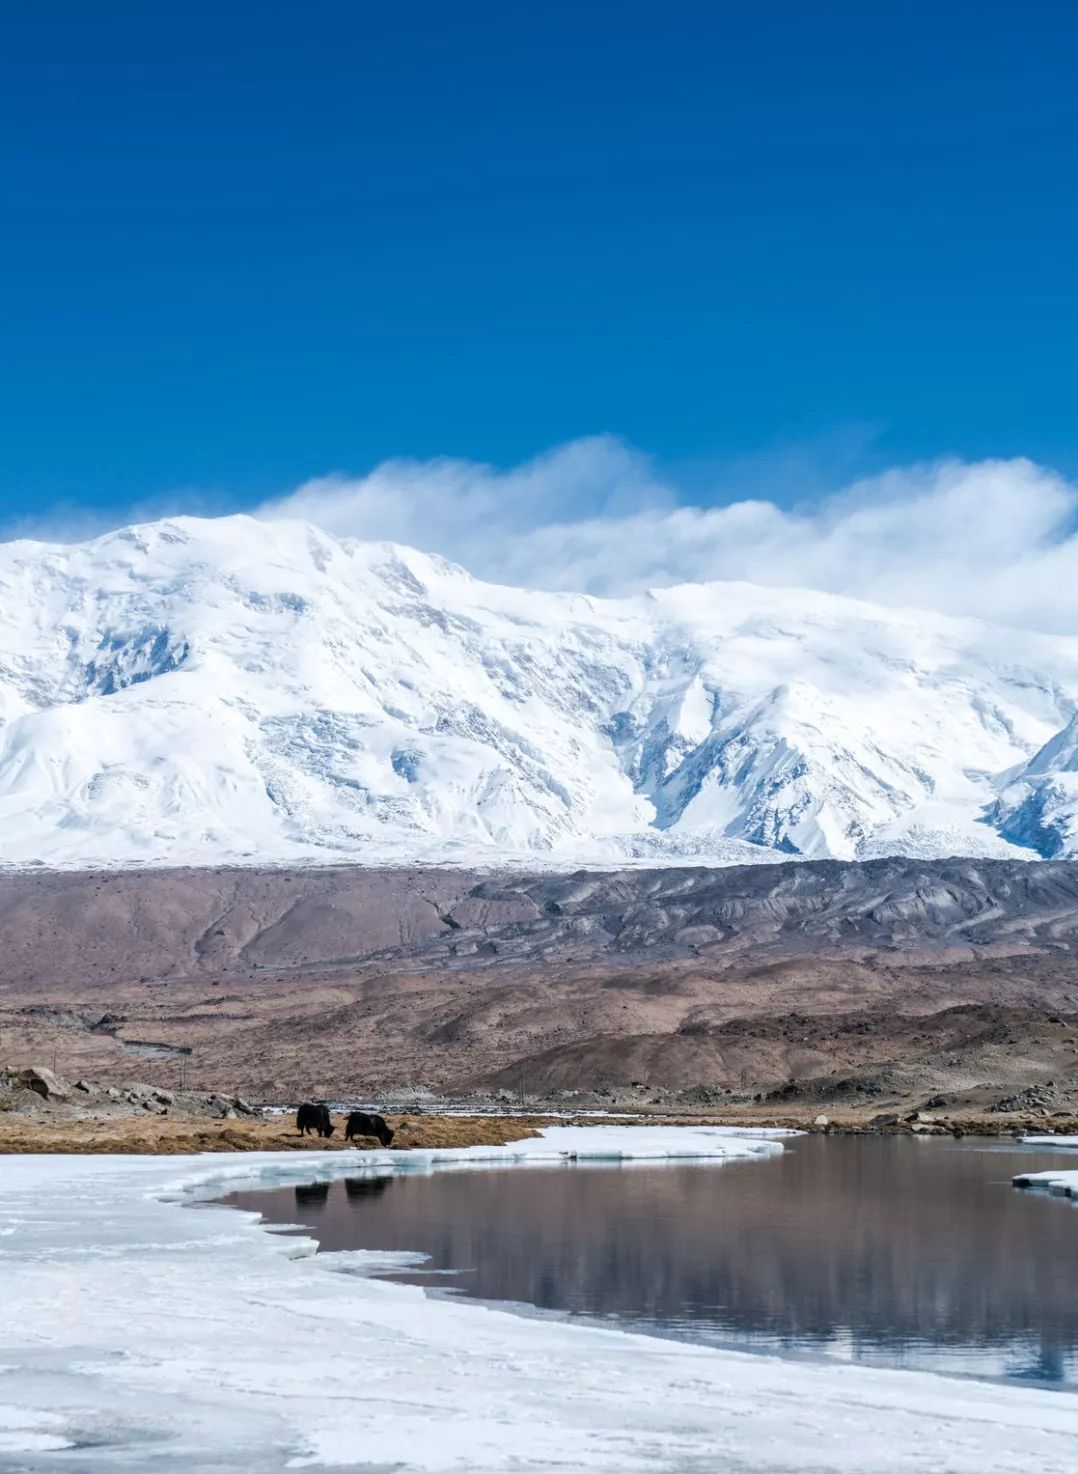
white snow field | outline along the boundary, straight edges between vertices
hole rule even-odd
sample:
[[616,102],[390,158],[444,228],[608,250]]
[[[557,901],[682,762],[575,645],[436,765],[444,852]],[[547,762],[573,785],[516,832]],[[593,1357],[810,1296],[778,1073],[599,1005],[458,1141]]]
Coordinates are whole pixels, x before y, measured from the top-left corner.
[[888,854],[1054,856],[1078,853],[1078,641],[815,593],[730,583],[687,585],[619,601],[482,584],[446,561],[391,544],[339,540],[304,523],[236,518],[163,520],[71,546],[20,541],[0,545],[0,864],[70,866],[327,861],[586,864],[770,861],[798,856],[855,859]]
[[27,1473],[266,1474],[294,1468],[472,1474],[753,1474],[753,1470],[797,1474],[1028,1474],[1071,1474],[1078,1465],[1078,1400],[1070,1394],[914,1373],[783,1361],[509,1313],[370,1278],[371,1269],[402,1257],[354,1253],[313,1256],[311,1241],[270,1233],[251,1214],[183,1205],[246,1181],[311,1180],[374,1171],[426,1171],[555,1161],[710,1156],[718,1161],[781,1150],[781,1142],[689,1128],[551,1128],[539,1142],[461,1152],[207,1156],[192,1158],[36,1156],[0,1158],[0,1286],[5,1321],[0,1361],[0,1469]]

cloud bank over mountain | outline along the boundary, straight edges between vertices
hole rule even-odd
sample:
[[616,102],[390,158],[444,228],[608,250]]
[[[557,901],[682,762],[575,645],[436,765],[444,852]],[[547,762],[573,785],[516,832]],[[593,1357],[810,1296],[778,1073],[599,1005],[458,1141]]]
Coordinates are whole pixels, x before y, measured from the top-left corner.
[[[508,469],[466,459],[390,459],[361,476],[321,475],[254,508],[262,519],[300,518],[337,537],[392,541],[455,561],[480,579],[532,589],[617,597],[694,582],[734,581],[847,595],[894,607],[912,607],[1048,632],[1078,631],[1078,484],[1024,458],[965,461],[954,458],[889,470],[821,496],[818,470],[797,454],[755,460],[714,476],[712,487],[690,491],[624,440],[603,435],[579,438]],[[238,497],[188,489],[174,496],[156,494],[120,510],[63,507],[44,517],[0,522],[0,542],[20,538],[70,544],[128,525],[179,515],[214,516],[244,510]]]
[[808,505],[788,507],[759,497],[712,506],[691,503],[639,452],[614,437],[594,437],[571,442],[508,471],[464,460],[388,460],[363,477],[322,477],[261,508],[264,516],[300,516],[339,536],[394,540],[448,557],[479,577],[530,587],[614,596],[694,581],[743,580],[772,587],[807,588],[1047,630],[1070,631],[1078,622],[1078,487],[1025,459],[968,462],[949,460],[889,471]]

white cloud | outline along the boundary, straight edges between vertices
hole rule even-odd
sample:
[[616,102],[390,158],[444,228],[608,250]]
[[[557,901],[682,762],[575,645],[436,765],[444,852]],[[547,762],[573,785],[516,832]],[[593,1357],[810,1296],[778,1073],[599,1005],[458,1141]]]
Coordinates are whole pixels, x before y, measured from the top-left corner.
[[1078,489],[1054,473],[1023,459],[969,463],[946,461],[885,473],[800,510],[788,510],[762,498],[717,505],[690,505],[654,472],[647,458],[614,438],[596,437],[570,443],[509,471],[460,460],[388,461],[360,479],[333,477],[316,480],[260,510],[262,515],[301,516],[338,535],[395,540],[455,559],[480,578],[544,588],[617,595],[684,581],[738,579],[775,586],[804,587],[1066,632],[1078,628]]
[[473,462],[443,458],[429,461],[390,460],[357,480],[334,476],[312,480],[285,498],[261,508],[264,515],[299,515],[330,532],[366,538],[387,538],[465,561],[483,559],[505,534],[525,535],[541,528],[579,525],[582,514],[613,520],[647,509],[674,505],[677,499],[653,477],[647,459],[611,436],[576,440],[505,472]]

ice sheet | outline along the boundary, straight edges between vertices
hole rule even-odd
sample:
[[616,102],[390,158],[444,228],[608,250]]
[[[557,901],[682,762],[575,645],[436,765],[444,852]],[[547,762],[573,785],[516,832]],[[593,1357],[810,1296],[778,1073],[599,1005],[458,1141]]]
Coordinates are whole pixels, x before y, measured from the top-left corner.
[[[1017,1174],[1012,1180],[1016,1187],[1037,1189],[1050,1192],[1054,1195],[1078,1198],[1078,1170],[1064,1169],[1049,1169],[1041,1172]],[[1046,1135],[1028,1135],[1021,1138],[1022,1145],[1043,1148],[1078,1149],[1078,1136]]]
[[512,1314],[363,1276],[378,1255],[314,1255],[312,1242],[265,1232],[254,1215],[217,1207],[186,1208],[183,1202],[242,1182],[325,1179],[367,1171],[432,1171],[540,1161],[741,1158],[781,1150],[781,1142],[711,1131],[616,1128],[552,1128],[540,1141],[454,1152],[254,1154],[183,1158],[0,1157],[0,1302],[4,1329],[0,1371],[0,1470],[209,1474],[323,1468],[490,1474],[633,1474],[637,1471],[829,1474],[930,1474],[1071,1474],[1078,1465],[1078,1399],[1066,1393],[954,1380],[925,1374],[795,1363]]

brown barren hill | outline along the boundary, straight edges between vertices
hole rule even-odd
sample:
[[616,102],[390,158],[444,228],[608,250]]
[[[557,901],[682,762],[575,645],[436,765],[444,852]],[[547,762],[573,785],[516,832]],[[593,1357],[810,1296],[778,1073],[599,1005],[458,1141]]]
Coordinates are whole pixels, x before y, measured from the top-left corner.
[[629,1091],[662,1101],[669,1092],[708,1090],[745,1098],[792,1091],[808,1100],[905,1098],[945,1092],[984,1100],[1034,1086],[1066,1106],[1078,1067],[1078,864],[894,859],[851,864],[830,861],[747,867],[638,869],[564,874],[409,868],[227,869],[0,874],[0,1065],[56,1065],[65,1075],[221,1088],[259,1099],[366,1098],[407,1085],[434,1090]]

